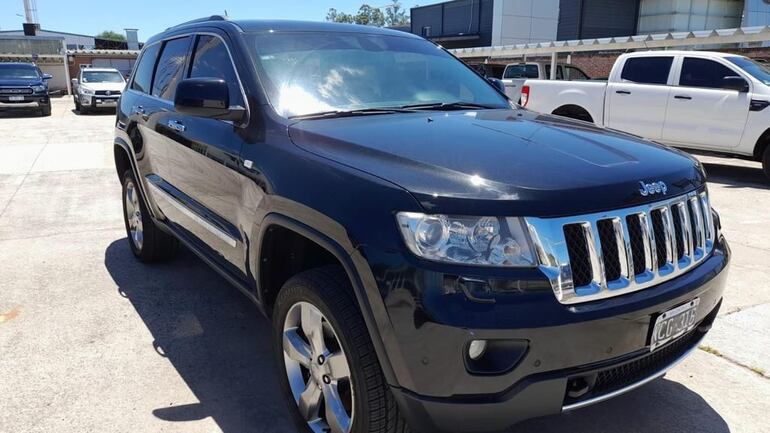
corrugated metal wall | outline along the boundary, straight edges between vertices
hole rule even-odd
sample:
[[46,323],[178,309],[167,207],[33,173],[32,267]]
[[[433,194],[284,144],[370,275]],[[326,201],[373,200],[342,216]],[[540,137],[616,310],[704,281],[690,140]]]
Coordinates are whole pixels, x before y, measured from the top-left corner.
[[559,40],[598,38],[617,36],[624,36],[636,34],[637,20],[639,8],[639,0],[560,0],[560,7],[558,35]]
[[478,35],[477,39],[467,41],[441,42],[445,47],[452,48],[478,46],[489,46],[491,42],[493,11],[492,7],[494,0],[457,0],[428,6],[411,8],[411,32],[418,35],[425,36],[424,32],[429,32],[429,38],[435,38],[448,37],[460,35]]

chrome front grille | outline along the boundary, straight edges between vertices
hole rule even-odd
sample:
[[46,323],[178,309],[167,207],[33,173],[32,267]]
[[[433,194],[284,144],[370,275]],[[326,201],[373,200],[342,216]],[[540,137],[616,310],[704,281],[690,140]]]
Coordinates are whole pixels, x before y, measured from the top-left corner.
[[643,289],[671,279],[688,271],[704,259],[713,249],[716,234],[707,192],[701,191],[645,205],[614,211],[564,218],[525,218],[537,252],[541,270],[547,275],[557,298],[561,303],[570,304],[606,298]]

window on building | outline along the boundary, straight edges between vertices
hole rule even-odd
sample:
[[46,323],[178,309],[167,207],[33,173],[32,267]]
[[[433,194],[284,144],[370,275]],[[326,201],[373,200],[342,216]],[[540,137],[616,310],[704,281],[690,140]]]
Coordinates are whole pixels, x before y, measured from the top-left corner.
[[638,57],[627,59],[621,74],[621,80],[637,83],[646,84],[667,84],[670,70],[673,62],[673,57]]
[[141,57],[135,71],[131,88],[140,92],[149,93],[152,80],[152,74],[156,61],[160,46],[160,44],[157,44],[147,47]]
[[233,64],[227,49],[222,40],[218,37],[203,35],[198,37],[191,67],[190,77],[195,78],[222,78],[228,85],[229,89],[230,105],[243,105],[242,97],[240,89],[237,75],[233,67]]
[[725,76],[739,76],[738,73],[723,65],[714,61],[705,59],[686,57],[683,62],[681,75],[679,82],[680,86],[711,88],[722,88],[722,83]]
[[189,47],[190,37],[174,39],[165,42],[158,63],[154,76],[152,88],[152,95],[167,100],[173,100],[178,82],[180,81],[183,75],[183,71],[186,61],[187,52]]

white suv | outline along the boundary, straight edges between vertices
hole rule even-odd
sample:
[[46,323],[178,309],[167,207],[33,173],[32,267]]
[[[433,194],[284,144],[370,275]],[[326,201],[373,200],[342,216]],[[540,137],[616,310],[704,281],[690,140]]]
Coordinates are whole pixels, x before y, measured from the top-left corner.
[[72,80],[74,102],[77,110],[82,114],[86,113],[92,109],[104,107],[116,107],[117,102],[126,84],[126,81],[121,72],[113,68],[94,68],[88,67],[80,70],[78,77]]

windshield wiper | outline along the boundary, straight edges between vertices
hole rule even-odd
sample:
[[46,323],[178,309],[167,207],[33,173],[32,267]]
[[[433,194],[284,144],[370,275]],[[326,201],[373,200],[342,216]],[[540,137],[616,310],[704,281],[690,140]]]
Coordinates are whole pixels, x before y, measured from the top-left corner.
[[289,116],[289,119],[295,120],[329,118],[336,118],[360,116],[370,115],[402,113],[409,113],[414,111],[401,108],[365,108],[367,109],[347,110],[335,110],[299,115]]
[[502,108],[497,106],[481,104],[470,102],[465,102],[460,101],[448,103],[444,102],[438,103],[432,103],[412,104],[399,107],[403,109],[422,110],[451,110],[474,109],[495,109]]

